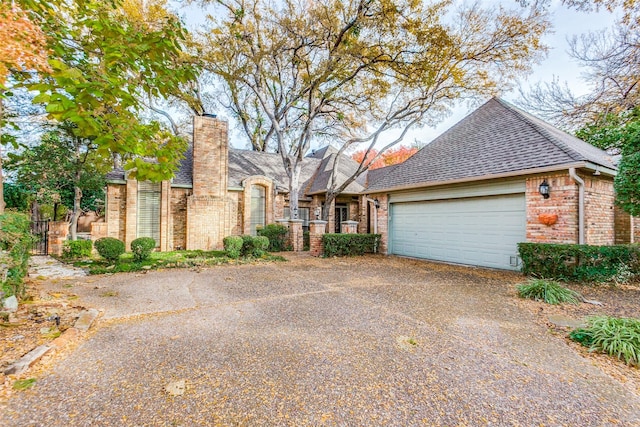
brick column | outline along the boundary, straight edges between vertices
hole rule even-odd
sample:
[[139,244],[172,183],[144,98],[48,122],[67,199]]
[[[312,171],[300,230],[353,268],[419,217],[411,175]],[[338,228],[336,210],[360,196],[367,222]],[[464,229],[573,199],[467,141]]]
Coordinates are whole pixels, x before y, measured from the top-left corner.
[[309,222],[310,232],[310,254],[313,256],[322,256],[323,252],[323,248],[322,237],[325,233],[327,221],[318,220],[314,220]]
[[291,247],[294,252],[299,252],[303,251],[303,232],[302,225],[304,221],[300,219],[290,219],[289,222],[289,243]]
[[135,179],[127,179],[126,188],[126,208],[125,231],[124,241],[127,251],[131,251],[131,242],[137,238],[137,216],[138,212],[137,205],[138,181]]
[[353,221],[349,220],[347,221],[343,221],[341,224],[341,233],[346,234],[357,234],[358,221]]
[[49,223],[48,236],[48,254],[52,255],[61,256],[63,251],[63,244],[67,237],[69,230],[69,223],[65,221],[53,221]]
[[[106,222],[92,222],[91,225],[91,240],[94,245],[95,241],[103,237],[107,237],[107,232],[108,230]],[[93,244],[91,253],[97,253]]]

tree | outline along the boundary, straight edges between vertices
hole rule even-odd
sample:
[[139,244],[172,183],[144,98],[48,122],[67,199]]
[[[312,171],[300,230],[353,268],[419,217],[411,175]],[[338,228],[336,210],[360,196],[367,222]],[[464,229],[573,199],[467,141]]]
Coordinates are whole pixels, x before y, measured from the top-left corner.
[[[342,153],[353,146],[364,145],[367,154],[391,131],[399,131],[399,136],[384,144],[378,155],[402,140],[410,127],[438,121],[456,99],[474,95],[488,95],[507,88],[514,76],[526,71],[545,49],[539,39],[549,25],[545,15],[536,5],[521,13],[500,8],[483,10],[476,5],[454,11],[449,9],[450,2],[427,3],[410,0],[333,0],[268,2],[260,0],[219,0],[220,10],[200,48],[205,68],[221,78],[234,105],[249,140],[257,140],[260,146],[273,144],[281,156],[289,178],[289,198],[292,212],[297,212],[301,165],[312,143],[323,140],[338,143],[339,150],[334,167],[335,171]],[[335,174],[327,190],[324,215],[325,219],[332,201],[345,187],[368,168],[362,163],[345,183],[336,183]]]
[[[365,158],[365,150],[362,150],[355,152],[350,157],[359,163],[363,163],[370,169],[376,169],[401,163],[406,160],[418,151],[418,147],[415,146],[409,147],[403,145],[398,147],[389,149],[379,156],[378,150],[374,149],[370,150],[366,159]],[[375,162],[370,161],[375,158]]]
[[0,182],[0,214],[4,212],[5,202],[4,203],[2,164],[2,151],[1,146],[9,142],[2,131],[4,127],[4,105],[3,100],[7,95],[5,91],[6,82],[12,70],[34,70],[44,72],[51,71],[47,62],[48,53],[46,46],[46,39],[41,29],[33,22],[29,18],[26,12],[13,2],[1,2],[0,7],[0,49]]
[[45,105],[49,118],[63,125],[74,137],[82,140],[81,145],[94,144],[97,154],[105,158],[116,154],[131,177],[143,180],[158,180],[170,178],[178,166],[187,144],[156,122],[146,122],[142,120],[146,100],[172,96],[183,85],[195,78],[197,71],[193,64],[184,60],[183,49],[186,31],[178,18],[170,13],[160,14],[156,9],[153,21],[147,22],[129,14],[120,0],[101,1],[93,0],[54,0],[48,5],[35,0],[22,0],[21,3],[29,9],[33,18],[49,36],[48,45],[51,52],[49,59],[51,74],[34,77],[30,74],[21,76],[25,85],[37,94],[33,102]]
[[613,154],[621,154],[621,159],[618,165],[618,172],[615,178],[614,185],[616,193],[616,202],[628,213],[635,216],[640,216],[640,107],[616,115],[612,114],[605,115],[594,122],[581,128],[575,135],[592,144]]
[[70,229],[71,240],[76,240],[77,221],[82,209],[83,194],[102,194],[104,185],[104,175],[111,167],[110,163],[96,153],[96,146],[88,140],[82,139],[74,135],[71,123],[64,123],[56,130],[44,135],[40,143],[32,147],[28,147],[21,153],[17,155],[11,155],[6,166],[7,170],[14,172],[16,184],[26,186],[31,189],[32,197],[38,195],[41,203],[43,198],[51,198],[55,195],[56,200],[72,210]]
[[522,100],[518,104],[563,127],[575,130],[587,124],[597,124],[596,120],[605,119],[609,114],[616,115],[632,109],[640,104],[640,2],[636,0],[614,0],[605,2],[600,0],[564,0],[567,6],[588,12],[599,9],[604,6],[610,11],[621,9],[623,14],[612,29],[575,36],[569,42],[569,55],[584,68],[583,78],[590,86],[589,93],[578,97],[569,89],[568,85],[557,80],[550,82],[536,84],[526,93],[522,91]]

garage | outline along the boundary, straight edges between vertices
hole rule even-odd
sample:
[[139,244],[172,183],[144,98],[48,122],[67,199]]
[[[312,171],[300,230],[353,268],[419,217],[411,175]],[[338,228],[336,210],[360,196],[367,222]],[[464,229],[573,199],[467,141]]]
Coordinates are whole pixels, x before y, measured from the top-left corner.
[[487,267],[517,270],[519,266],[517,255],[517,243],[526,241],[526,210],[524,193],[472,197],[438,200],[406,201],[391,200],[389,232],[390,253],[405,256]]

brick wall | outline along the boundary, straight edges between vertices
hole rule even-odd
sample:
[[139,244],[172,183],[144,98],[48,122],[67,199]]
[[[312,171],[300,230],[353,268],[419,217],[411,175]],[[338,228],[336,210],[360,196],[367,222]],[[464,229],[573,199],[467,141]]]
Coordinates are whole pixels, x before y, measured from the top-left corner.
[[[578,227],[578,186],[569,176],[567,172],[557,174],[533,177],[526,180],[526,237],[528,242],[569,243],[577,243],[579,238]],[[543,224],[540,220],[540,214],[557,214],[557,222],[551,226]],[[546,200],[539,193],[539,186],[545,179],[550,186],[550,197]]]
[[193,124],[193,193],[196,197],[209,196],[224,197],[227,191],[228,161],[228,123],[212,117],[195,116]]
[[612,245],[615,241],[615,216],[614,205],[615,197],[613,185],[613,180],[605,177],[589,175],[583,177],[585,184],[585,243],[592,245]]
[[[569,243],[579,243],[579,220],[578,216],[579,198],[579,185],[571,179],[567,171],[554,174],[528,178],[526,182],[526,195],[527,217],[526,234],[528,242]],[[595,245],[609,245],[614,243],[615,239],[614,226],[615,222],[614,213],[614,200],[613,181],[606,177],[578,174],[585,181],[584,198],[584,223],[585,243]],[[539,193],[539,186],[545,178],[550,186],[550,198],[544,199]],[[557,215],[557,222],[552,225],[546,225],[541,222],[541,214],[548,214]]]
[[311,220],[309,226],[309,233],[310,246],[309,251],[312,256],[322,256],[323,252],[323,248],[322,237],[325,233],[326,226],[327,222],[320,220]]
[[187,199],[191,194],[191,190],[183,188],[171,188],[171,201],[170,214],[172,234],[172,250],[185,249],[186,247],[186,234],[187,212]]
[[124,242],[127,251],[131,251],[131,242],[137,238],[137,207],[138,185],[138,181],[134,179],[128,179],[126,185],[126,213]]
[[107,184],[107,202],[105,223],[107,223],[107,236],[119,239],[124,241],[125,237],[126,217],[126,186],[119,184]]
[[620,207],[614,205],[614,239],[616,244],[626,244],[631,242],[631,216],[627,213],[623,211]]
[[640,217],[632,217],[631,220],[631,226],[632,242],[636,243],[640,243]]

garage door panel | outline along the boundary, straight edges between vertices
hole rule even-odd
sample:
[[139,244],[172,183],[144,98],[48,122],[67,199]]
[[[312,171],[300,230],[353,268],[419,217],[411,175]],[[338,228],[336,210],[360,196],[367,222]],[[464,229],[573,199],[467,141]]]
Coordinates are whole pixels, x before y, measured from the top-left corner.
[[435,201],[396,203],[392,204],[392,215],[390,233],[390,247],[393,254],[475,265],[511,269],[516,269],[509,264],[513,256],[517,255],[517,243],[525,240],[525,201],[523,193],[499,196]]

